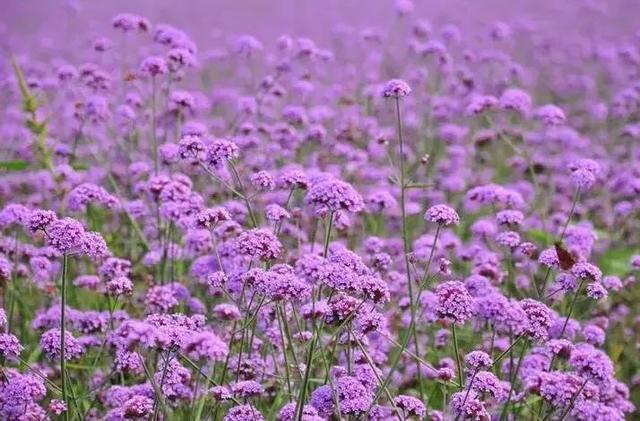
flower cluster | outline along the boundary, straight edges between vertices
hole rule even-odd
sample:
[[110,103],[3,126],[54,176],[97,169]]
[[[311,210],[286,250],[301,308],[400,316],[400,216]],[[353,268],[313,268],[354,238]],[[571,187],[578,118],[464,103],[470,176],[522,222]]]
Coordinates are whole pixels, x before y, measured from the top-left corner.
[[[432,420],[618,420],[638,418],[640,313],[638,216],[640,208],[640,53],[636,14],[628,0],[517,2],[505,9],[499,0],[476,2],[444,2],[435,14],[424,1],[276,2],[247,14],[241,1],[224,4],[224,15],[209,17],[200,2],[141,2],[138,14],[103,15],[107,8],[84,2],[49,0],[36,8],[3,6],[2,45],[15,56],[0,68],[0,342],[0,420],[198,420],[233,421]],[[284,16],[297,15],[295,28]]]

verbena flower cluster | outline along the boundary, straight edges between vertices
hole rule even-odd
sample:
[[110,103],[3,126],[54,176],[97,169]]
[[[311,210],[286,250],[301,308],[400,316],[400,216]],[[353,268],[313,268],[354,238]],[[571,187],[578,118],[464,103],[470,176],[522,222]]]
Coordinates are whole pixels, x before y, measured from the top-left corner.
[[[463,2],[466,12],[479,18],[459,25],[461,3],[452,0],[443,13],[432,13],[428,2],[399,1],[359,3],[383,16],[365,25],[341,1],[332,23],[311,39],[299,33],[270,35],[278,24],[243,35],[233,31],[254,26],[254,19],[231,23],[233,30],[187,24],[179,28],[149,16],[127,13],[91,20],[93,4],[74,4],[51,19],[68,23],[75,33],[19,36],[16,28],[0,26],[6,60],[0,67],[0,293],[0,420],[222,420],[226,421],[539,420],[611,421],[638,418],[640,311],[638,303],[640,179],[640,35],[631,10],[621,11],[621,1],[557,2],[515,3],[509,12],[487,6],[498,2]],[[318,27],[324,2],[300,2],[300,29]],[[199,2],[168,5],[177,23],[199,13]],[[543,14],[552,3],[555,17]]]

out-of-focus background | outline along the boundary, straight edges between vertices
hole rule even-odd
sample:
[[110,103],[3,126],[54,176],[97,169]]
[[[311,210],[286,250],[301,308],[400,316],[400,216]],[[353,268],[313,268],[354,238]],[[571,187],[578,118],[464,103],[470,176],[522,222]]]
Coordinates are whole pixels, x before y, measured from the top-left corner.
[[[58,43],[78,44],[85,41],[87,30],[96,36],[110,33],[111,18],[117,13],[128,12],[144,15],[153,23],[167,23],[184,29],[201,47],[221,33],[238,34],[247,33],[256,36],[267,45],[281,34],[310,37],[320,41],[335,34],[336,26],[343,24],[362,29],[369,27],[387,30],[397,17],[396,2],[390,0],[128,0],[3,0],[0,16],[0,42],[5,52],[9,50],[14,53],[33,46],[49,46],[58,49]],[[581,0],[421,0],[414,3],[414,13],[436,24],[451,23],[459,26],[464,33],[471,33],[478,25],[485,26],[498,21],[505,21],[511,24],[522,25],[568,37],[578,34],[587,34],[596,31],[603,36],[624,33],[634,34],[640,26],[640,0],[611,0],[606,2]]]

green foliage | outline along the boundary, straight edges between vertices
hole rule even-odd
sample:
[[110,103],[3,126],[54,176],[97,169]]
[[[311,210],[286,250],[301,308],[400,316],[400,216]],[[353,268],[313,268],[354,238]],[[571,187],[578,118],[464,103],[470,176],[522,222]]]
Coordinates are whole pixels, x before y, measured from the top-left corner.
[[554,240],[554,236],[547,232],[540,230],[531,230],[527,232],[527,236],[537,244],[546,246],[553,243]]
[[604,252],[599,261],[599,265],[604,275],[615,275],[621,277],[627,274],[630,268],[630,259],[635,254],[633,249],[628,248],[620,248],[616,249],[611,249]]
[[28,166],[28,162],[27,162],[23,160],[10,160],[8,161],[0,161],[0,171],[20,171],[26,169]]
[[23,73],[14,56],[12,58],[12,66],[18,83],[18,87],[22,97],[22,108],[26,116],[25,124],[34,136],[34,154],[38,159],[41,166],[53,173],[54,169],[50,150],[46,147],[46,142],[48,130],[47,126],[48,122],[47,119],[39,120],[37,114],[39,107],[39,103],[37,99],[30,91],[27,84]]

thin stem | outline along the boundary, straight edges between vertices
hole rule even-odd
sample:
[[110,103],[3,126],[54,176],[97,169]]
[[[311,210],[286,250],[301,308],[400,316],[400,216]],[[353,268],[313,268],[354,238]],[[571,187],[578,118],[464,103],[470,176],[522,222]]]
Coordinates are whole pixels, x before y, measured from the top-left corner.
[[[464,408],[470,392],[473,382],[479,370],[476,368],[474,371],[468,384],[467,383],[466,392],[464,398],[461,405],[459,407]],[[458,421],[462,412],[463,411],[460,411],[455,418],[454,421]]]
[[[378,383],[381,384],[382,380],[377,372],[377,368],[371,359],[363,345],[350,328],[348,328],[350,336],[351,334],[354,340],[361,351],[367,363],[370,367]],[[398,415],[402,416],[400,411],[394,402],[393,397],[386,386],[384,390],[390,403]]]
[[515,370],[510,378],[510,387],[507,399],[501,415],[501,419],[505,419],[506,415],[507,415],[509,406],[511,401],[511,398],[513,394],[515,383],[517,381],[519,372],[524,358],[524,354],[528,345],[527,342],[524,342],[521,347],[518,362]]
[[565,331],[575,306],[576,302],[585,280],[586,279],[582,278],[578,287],[571,302],[567,316],[565,320],[561,331],[559,337],[561,339]]
[[[405,170],[405,164],[404,143],[402,133],[402,127],[400,109],[400,100],[397,96],[395,101],[396,109],[397,131],[399,143],[400,187],[400,199],[402,223],[403,250],[407,280],[409,300],[411,311],[411,327],[410,336],[413,336],[415,352],[419,355],[417,331],[416,323],[414,322],[416,315],[416,305],[413,292],[413,288],[411,276],[411,267],[409,259],[410,247],[406,208],[406,193]],[[416,362],[416,373],[418,380],[420,397],[424,400],[422,378],[419,362]]]
[[287,387],[287,389],[290,397],[292,392],[290,377],[289,368],[289,364],[287,356],[287,343],[285,338],[284,331],[282,325],[285,322],[281,321],[280,312],[276,308],[276,317],[278,324],[280,335],[282,342],[282,348],[284,364]]
[[245,189],[241,179],[235,167],[232,162],[229,162],[229,166],[238,183],[238,186],[242,195],[242,198],[247,208],[252,225],[254,228],[257,227],[257,220],[254,213]]
[[574,395],[571,400],[570,403],[567,408],[561,416],[559,420],[559,421],[563,421],[564,419],[568,414],[571,410],[574,405],[576,400],[587,384],[589,380],[587,377],[583,383],[580,388]]
[[156,78],[154,75],[152,78],[152,86],[151,109],[152,113],[151,132],[153,149],[154,157],[154,174],[158,175],[159,169],[158,141],[157,138],[157,112],[156,108],[157,86]]
[[[580,188],[577,188],[574,195],[570,212],[566,220],[562,230],[559,237],[557,241],[562,242],[563,239],[569,224],[571,220],[580,197],[580,192],[581,194]],[[545,275],[540,291],[538,291],[538,297],[544,297],[547,282],[552,268],[548,268]]]
[[[301,419],[307,387],[309,380],[313,356],[316,344],[318,341],[319,332],[317,332],[315,318],[313,318],[313,336],[310,343],[306,363],[305,371],[296,406],[296,419]],[[329,219],[327,226],[324,243],[323,256],[326,258],[328,252],[328,248],[331,236],[331,231],[334,217],[334,213],[332,210],[329,215]],[[315,313],[315,295],[312,291],[312,312]]]
[[[563,324],[559,337],[559,339],[562,339],[570,318],[574,309],[576,302],[585,280],[583,278],[580,283],[575,293],[570,305],[568,314]],[[548,370],[546,371],[552,371],[553,369],[556,358],[555,354],[551,359]],[[544,402],[541,403],[544,404]]]
[[60,365],[61,381],[62,397],[67,409],[67,410],[63,412],[65,421],[69,419],[69,407],[67,390],[66,373],[65,348],[66,316],[65,318],[66,296],[66,283],[68,264],[68,257],[66,253],[63,256],[63,261],[61,285],[61,311],[60,356]]
[[498,356],[494,361],[492,365],[492,367],[496,366],[500,360],[501,361],[507,354],[509,354],[512,349],[525,335],[521,334],[511,343],[509,347]]
[[442,226],[441,224],[438,224],[434,237],[434,241],[432,245],[426,267],[424,276],[420,283],[420,291],[418,297],[419,298],[423,288],[427,286],[425,285],[429,280],[429,274],[431,265],[433,261],[433,258],[435,254],[436,246]]
[[[385,386],[390,382],[393,375],[397,369],[402,355],[404,353],[411,338],[412,326],[415,322],[415,318],[412,318],[409,328],[400,346],[400,350],[396,356],[387,375],[386,376],[383,383],[383,387]],[[429,260],[426,267],[425,272],[427,274],[429,273],[440,230],[440,225],[438,225]],[[365,415],[367,415],[381,394],[380,388],[374,397],[374,398]],[[418,292],[417,301],[419,302],[420,297],[423,290],[423,286],[426,282],[428,276],[425,275],[424,282],[420,282],[420,287]]]
[[580,188],[577,188],[574,194],[574,196],[569,214],[561,232],[559,239],[559,241],[562,241],[563,239],[569,224],[575,211],[576,206],[580,196],[581,191]]
[[462,389],[462,385],[464,384],[462,366],[459,353],[457,336],[455,324],[454,322],[452,325],[452,332],[454,348],[456,363],[458,372],[459,384],[459,388]]

